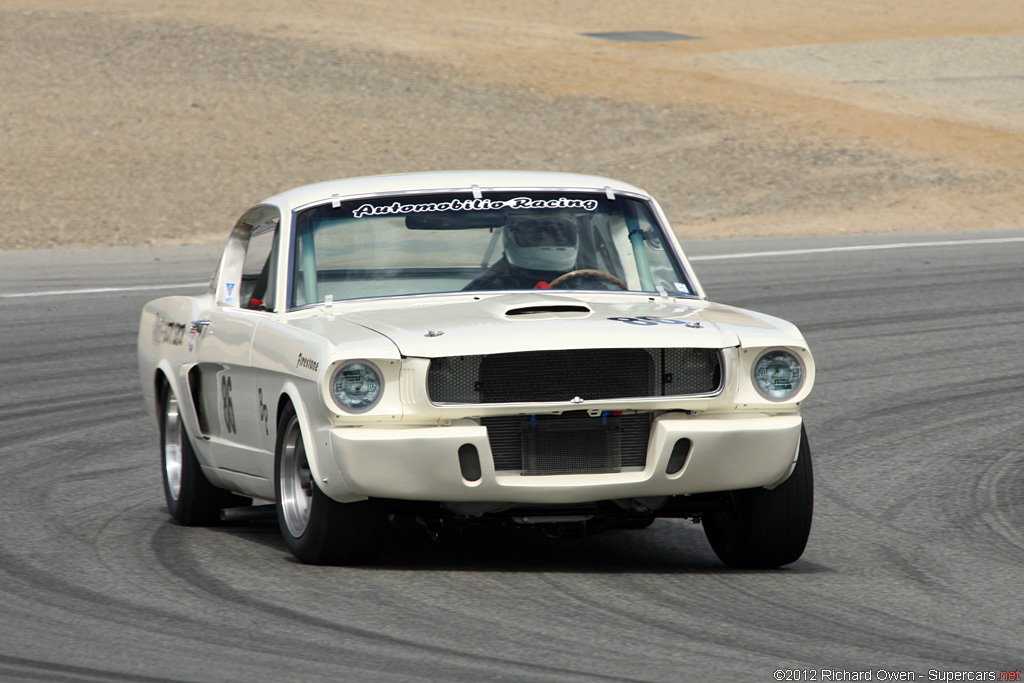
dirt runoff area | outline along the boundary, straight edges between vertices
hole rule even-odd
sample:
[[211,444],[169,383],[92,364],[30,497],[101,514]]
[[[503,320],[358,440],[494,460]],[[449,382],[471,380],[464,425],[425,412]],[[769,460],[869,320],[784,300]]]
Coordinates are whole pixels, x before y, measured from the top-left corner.
[[1018,227],[1024,224],[1024,9],[1019,0],[780,0],[768,3],[757,0],[390,0],[1,0],[0,10],[0,249],[220,242],[242,210],[279,190],[332,178],[396,172],[488,168],[569,171],[611,176],[646,188],[659,198],[681,237],[755,236]]

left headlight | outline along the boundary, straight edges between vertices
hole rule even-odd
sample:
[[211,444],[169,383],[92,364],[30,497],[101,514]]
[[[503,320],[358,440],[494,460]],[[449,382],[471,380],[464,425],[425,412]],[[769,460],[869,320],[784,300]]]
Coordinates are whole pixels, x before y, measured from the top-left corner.
[[363,412],[372,408],[379,400],[382,394],[383,386],[382,375],[379,369],[373,364],[367,361],[355,361],[342,364],[333,373],[330,386],[331,393],[341,408],[350,412]]
[[804,366],[798,357],[788,351],[781,349],[772,349],[762,353],[753,364],[752,377],[754,386],[761,395],[771,401],[782,401],[787,399],[801,388],[804,376]]

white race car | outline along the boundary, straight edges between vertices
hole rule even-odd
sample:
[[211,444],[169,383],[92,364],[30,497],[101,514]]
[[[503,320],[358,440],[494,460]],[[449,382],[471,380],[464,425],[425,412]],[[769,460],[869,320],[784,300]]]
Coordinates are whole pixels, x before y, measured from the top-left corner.
[[798,328],[777,318],[709,302],[655,199],[637,187],[606,178],[567,174],[511,172],[455,172],[358,178],[305,186],[270,198],[248,210],[234,226],[207,293],[159,298],[144,306],[137,343],[142,390],[159,426],[164,487],[170,515],[185,526],[276,515],[286,547],[301,561],[322,564],[368,564],[379,557],[391,519],[415,519],[434,526],[478,520],[545,529],[643,527],[659,516],[700,520],[714,552],[729,567],[778,567],[800,558],[809,535],[813,503],[811,456],[799,411],[813,386],[816,367]]

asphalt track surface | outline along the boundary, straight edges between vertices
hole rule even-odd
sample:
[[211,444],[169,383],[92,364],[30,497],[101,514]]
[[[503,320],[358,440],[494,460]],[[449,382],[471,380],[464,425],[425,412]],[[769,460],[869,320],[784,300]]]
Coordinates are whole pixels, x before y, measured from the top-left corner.
[[0,680],[97,682],[200,681],[589,681],[778,680],[776,670],[796,670],[803,680],[851,680],[836,677],[870,671],[874,681],[905,671],[922,680],[950,680],[958,672],[1012,672],[1024,668],[1024,452],[1024,373],[1020,359],[1024,326],[1024,229],[989,233],[690,243],[688,252],[713,299],[779,315],[801,326],[819,363],[818,383],[805,411],[816,471],[816,515],[808,548],[801,561],[777,571],[730,571],[717,562],[698,525],[661,519],[648,529],[563,540],[485,532],[450,546],[438,546],[413,531],[398,534],[379,566],[355,569],[310,567],[293,562],[270,523],[210,529],[183,528],[170,521],[162,500],[155,430],[140,401],[134,345],[138,313],[145,300],[209,278],[216,253],[208,248],[79,252],[7,252],[0,258]]

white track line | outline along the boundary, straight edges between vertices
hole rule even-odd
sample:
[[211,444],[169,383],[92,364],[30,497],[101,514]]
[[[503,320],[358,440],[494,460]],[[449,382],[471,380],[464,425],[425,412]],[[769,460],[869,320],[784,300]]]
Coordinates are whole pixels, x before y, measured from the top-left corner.
[[[940,247],[956,247],[1014,243],[1024,243],[1024,237],[998,238],[899,243],[816,248],[714,255],[691,256],[687,259],[692,262],[760,258],[768,258],[816,254]],[[12,299],[36,297],[70,296],[148,291],[208,287],[208,282],[142,286],[93,288],[16,293],[1,293],[0,299]]]
[[706,261],[757,258],[845,252],[888,250],[916,248],[987,245],[1005,243],[1017,243],[1024,242],[1024,237],[1010,237],[1008,238],[999,238],[898,243],[871,245],[864,245],[837,247],[831,247],[731,254],[696,256],[688,257],[690,261]]
[[192,283],[121,287],[83,288],[85,289],[58,290],[18,293],[8,293],[0,294],[0,299],[11,299],[37,297],[70,296],[93,294],[100,294],[134,292],[209,287],[209,282]]

